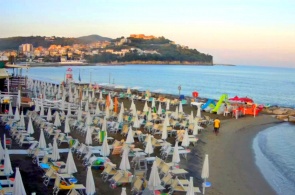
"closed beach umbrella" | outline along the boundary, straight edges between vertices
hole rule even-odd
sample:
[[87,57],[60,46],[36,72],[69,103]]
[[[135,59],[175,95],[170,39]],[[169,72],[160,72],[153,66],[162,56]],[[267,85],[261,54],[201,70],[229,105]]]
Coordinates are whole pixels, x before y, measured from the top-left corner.
[[162,110],[161,103],[159,101],[158,111],[157,109],[157,114],[160,115],[162,114]]
[[147,117],[147,121],[151,121],[152,119],[152,114],[151,109],[150,107],[148,113]]
[[121,123],[123,122],[123,113],[121,111],[118,116],[118,121],[116,122]]
[[208,154],[205,155],[205,160],[204,160],[201,176],[203,180],[204,178],[203,189],[203,194],[205,194],[205,189],[206,181],[209,177],[209,163]]
[[6,146],[6,134],[4,134],[3,137],[4,143],[3,141],[4,151],[7,147]]
[[166,126],[170,126],[169,118],[167,113],[166,113],[164,121],[164,124],[162,125]]
[[79,107],[77,115],[77,120],[80,121],[82,120],[82,112],[81,107]]
[[194,122],[193,110],[192,112],[191,110],[191,113],[189,117],[189,122],[190,124]]
[[0,161],[4,159],[4,156],[5,152],[2,146],[1,139],[0,142]]
[[176,164],[180,162],[180,157],[178,147],[178,143],[176,140],[173,152],[172,161],[175,165]]
[[122,157],[119,168],[121,169],[119,170],[125,171],[130,169],[130,163],[128,158],[129,150],[128,148],[125,148],[123,151]]
[[86,183],[86,194],[88,195],[92,195],[96,192],[95,187],[95,185],[93,176],[91,168],[91,166],[88,166],[87,172]]
[[105,117],[108,118],[110,117],[109,107],[107,106],[106,105],[105,112]]
[[60,117],[58,112],[55,112],[55,117],[54,126],[58,127],[62,126],[61,125]]
[[20,109],[21,105],[21,93],[19,89],[18,92],[17,101],[17,105]]
[[68,136],[68,132],[69,134],[70,132],[69,120],[68,116],[66,116],[64,130],[64,131]]
[[188,147],[190,143],[189,140],[188,130],[185,130],[185,131],[182,142],[181,146],[186,147]]
[[46,142],[44,134],[44,130],[42,128],[41,130],[39,139],[38,148],[45,149],[46,147]]
[[25,123],[23,111],[22,110],[20,118],[20,122],[19,126],[24,128],[25,127]]
[[121,195],[127,195],[126,190],[125,186],[124,188],[123,186],[121,193]]
[[91,125],[92,123],[92,118],[89,111],[88,111],[86,115],[86,123],[87,125]]
[[39,112],[40,111],[39,102],[35,101],[35,107],[34,111]]
[[152,167],[152,168],[149,179],[148,184],[149,189],[155,191],[153,190],[157,188],[155,187],[161,186],[161,181],[159,175],[158,169],[156,161],[154,161]]
[[13,116],[13,108],[12,110],[11,100],[9,103],[9,110],[8,114],[9,116]]
[[27,133],[30,134],[34,134],[34,130],[31,117],[29,117],[29,120],[27,129]]
[[44,112],[44,107],[42,101],[40,106],[41,108],[39,115],[40,116],[44,116],[45,115]]
[[198,108],[196,117],[199,118],[201,118],[201,107],[202,103],[201,103],[197,104],[197,106]]
[[90,145],[92,145],[92,131],[90,127],[88,125],[86,135],[85,144]]
[[137,129],[138,128],[140,128],[140,124],[137,113],[134,115],[134,120],[135,118],[133,125],[133,127]]
[[152,98],[152,106],[151,107],[152,109],[155,108],[155,98]]
[[85,111],[88,112],[89,110],[89,103],[87,99],[85,106]]
[[190,177],[190,180],[186,195],[194,195],[195,194],[194,191],[193,178],[194,177]]
[[170,110],[170,101],[169,98],[166,102],[166,111]]
[[114,103],[112,99],[113,98],[110,98],[110,102],[109,109],[112,110],[114,109]]
[[121,102],[120,113],[124,113],[124,104],[125,103]]
[[148,108],[147,101],[145,101],[145,106],[144,104],[143,112],[148,112]]
[[145,149],[145,153],[147,153],[150,157],[150,153],[151,155],[154,151],[151,140],[151,136],[149,133],[147,140],[146,146]]
[[96,105],[95,115],[100,115],[101,112],[99,106],[98,101]]
[[21,175],[19,169],[19,167],[17,167],[16,170],[15,178],[13,188],[13,193],[11,194],[18,195],[26,195],[26,193],[23,183]]
[[110,107],[110,101],[111,97],[110,99],[110,93],[109,93],[106,98],[106,102],[105,102],[107,107]]
[[4,171],[3,171],[5,176],[11,176],[9,175],[13,174],[13,172],[11,164],[10,157],[8,151],[8,149],[5,149],[5,153],[4,166]]
[[55,139],[54,139],[52,152],[51,159],[52,161],[56,161],[60,159],[60,156],[57,144],[57,140]]
[[162,134],[161,139],[166,140],[168,136],[167,133],[167,127],[165,123],[164,122],[162,129],[163,127],[162,132]]
[[131,127],[130,125],[129,130],[127,136],[126,143],[129,144],[134,143],[134,141],[133,132]]
[[181,100],[179,103],[179,112],[178,110],[179,113],[183,113],[183,108]]
[[106,133],[103,141],[102,148],[102,156],[104,157],[109,156],[110,152],[110,150],[107,140],[107,133]]
[[16,107],[14,116],[14,120],[19,121],[20,120],[20,116],[18,108]]
[[77,172],[77,170],[73,157],[72,152],[73,151],[69,150],[66,163],[65,172],[69,174],[72,174]]
[[197,122],[195,120],[194,125],[193,135],[198,135],[198,131],[204,129],[203,127],[199,126]]
[[104,117],[104,118],[101,130],[103,131],[107,131],[107,124],[106,117]]
[[101,92],[100,90],[99,96],[99,100],[103,100],[102,90]]
[[71,116],[71,104],[68,104],[68,107],[67,116]]
[[47,118],[46,118],[48,122],[52,121],[52,116],[51,109],[49,106],[47,113]]
[[127,93],[128,95],[131,94],[131,89],[129,88],[127,88]]

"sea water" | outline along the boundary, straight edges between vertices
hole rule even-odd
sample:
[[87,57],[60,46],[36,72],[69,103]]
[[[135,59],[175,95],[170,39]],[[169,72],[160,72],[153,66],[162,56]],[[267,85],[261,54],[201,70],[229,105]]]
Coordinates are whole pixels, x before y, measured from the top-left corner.
[[[232,97],[236,95],[243,97],[247,96],[254,99],[255,103],[276,105],[290,107],[295,107],[294,95],[295,93],[295,69],[289,68],[265,67],[241,66],[196,66],[174,65],[127,65],[123,66],[72,66],[73,78],[77,82],[80,73],[81,83],[90,82],[100,84],[109,84],[122,85],[126,87],[134,87],[144,91],[148,89],[152,91],[179,95],[178,86],[181,85],[181,89],[180,93],[191,97],[193,91],[197,91],[200,97],[216,99],[219,99],[221,95],[225,93]],[[64,80],[66,71],[70,67],[36,67],[24,72],[24,74],[37,79],[50,81],[54,80],[60,82]]]
[[280,195],[295,195],[295,140],[295,125],[286,122],[266,129],[266,130],[259,132],[253,141],[253,147],[255,155],[256,164],[259,168],[261,172],[272,188]]

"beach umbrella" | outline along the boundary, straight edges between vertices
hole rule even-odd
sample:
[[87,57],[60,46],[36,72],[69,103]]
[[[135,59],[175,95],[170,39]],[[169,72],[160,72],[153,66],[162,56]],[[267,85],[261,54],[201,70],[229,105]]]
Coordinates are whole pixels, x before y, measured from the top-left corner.
[[3,137],[3,142],[4,140],[3,144],[5,150],[6,148],[6,134],[4,132]]
[[122,113],[123,115],[124,111],[124,104],[125,103],[121,102],[120,113]]
[[148,112],[148,108],[147,101],[145,101],[145,106],[144,104],[143,112]]
[[58,112],[55,112],[55,117],[54,126],[58,127],[62,126],[61,125],[60,117]]
[[34,128],[32,123],[32,119],[30,115],[27,129],[27,133],[30,134],[34,134]]
[[193,111],[191,111],[191,113],[189,117],[189,122],[190,124],[195,122],[194,121]]
[[13,174],[13,172],[11,164],[10,158],[7,147],[5,150],[4,166],[4,171],[3,171],[5,176],[11,176],[9,175]]
[[119,170],[125,171],[130,169],[130,163],[128,157],[129,152],[129,148],[124,148],[123,152],[122,157],[119,168],[121,169]]
[[181,100],[179,103],[179,108],[178,112],[181,113],[183,113],[183,108]]
[[110,150],[107,140],[107,134],[106,132],[103,142],[102,146],[102,150],[101,153],[102,151],[102,156],[105,157],[110,155]]
[[202,102],[201,104],[197,104],[198,110],[197,108],[197,113],[196,117],[199,118],[201,118],[201,108]]
[[65,132],[68,136],[68,132],[69,134],[70,132],[69,120],[68,116],[66,116],[64,130],[64,134]]
[[35,107],[34,111],[39,112],[40,111],[39,102],[37,101],[35,101]]
[[86,123],[87,125],[91,125],[92,123],[92,118],[89,111],[87,111],[86,118]]
[[100,115],[101,112],[99,106],[98,101],[96,105],[95,115]]
[[26,193],[23,183],[21,175],[19,169],[19,167],[17,167],[16,170],[15,178],[13,186],[12,194],[17,195],[26,195]]
[[175,165],[176,164],[180,162],[180,157],[178,147],[178,141],[176,141],[175,144],[173,152],[172,161]]
[[40,104],[41,109],[39,115],[40,116],[44,116],[45,115],[44,112],[44,107],[42,101]]
[[25,123],[23,111],[22,110],[20,117],[20,121],[19,126],[23,128],[25,127]]
[[203,189],[203,194],[205,194],[205,191],[206,181],[209,177],[209,163],[208,154],[205,155],[205,160],[204,160],[201,176],[203,180],[204,178]]
[[99,96],[99,100],[103,100],[102,90],[101,92],[100,90]]
[[69,174],[72,174],[77,172],[77,170],[73,157],[72,152],[73,151],[69,150],[66,163],[65,172]]
[[159,103],[157,113],[159,116],[162,114],[162,109],[160,101]]
[[150,157],[150,153],[151,155],[154,151],[151,140],[151,136],[149,133],[147,140],[146,146],[145,149],[145,153],[147,153]]
[[127,93],[128,95],[131,94],[131,89],[129,88],[127,88]]
[[17,104],[20,109],[21,105],[21,92],[22,91],[18,90],[17,103]]
[[80,121],[82,120],[82,111],[80,106],[78,109],[77,118],[77,120]]
[[44,130],[42,129],[41,128],[40,134],[38,146],[38,148],[45,149],[46,147],[46,142],[44,134]]
[[91,168],[91,166],[88,166],[87,170],[86,185],[86,193],[87,195],[91,195],[95,194],[96,190],[95,189],[95,185],[93,176]]
[[126,190],[126,188],[124,186],[122,189],[121,195],[127,195]]
[[1,139],[0,141],[0,161],[4,159],[5,152],[2,146]]
[[187,190],[186,195],[194,195],[195,193],[194,192],[193,177],[190,177],[190,180],[189,185]]
[[113,110],[114,106],[114,102],[113,102],[112,98],[110,98],[110,102],[109,109],[112,110]]
[[188,147],[190,143],[189,139],[188,130],[185,130],[185,131],[182,142],[181,146],[186,147]]
[[108,118],[110,117],[109,107],[107,106],[106,105],[105,112],[105,117]]
[[155,98],[152,98],[152,104],[151,108],[155,108]]
[[63,98],[61,101],[61,105],[60,109],[63,110],[65,109],[65,100]]
[[19,121],[20,119],[19,111],[17,107],[15,109],[14,120]]
[[106,117],[104,117],[104,118],[101,130],[103,131],[107,131],[107,124]]
[[170,126],[169,118],[167,113],[166,113],[164,121],[164,124],[163,125],[168,127],[169,126]]
[[85,144],[90,145],[92,145],[92,130],[89,125],[88,127],[87,125],[87,130],[86,135]]
[[137,129],[138,128],[140,128],[140,124],[137,113],[134,115],[134,120],[133,127]]
[[119,102],[118,101],[118,97],[115,97],[114,100],[114,112],[117,113],[118,113],[118,108]]
[[152,167],[150,175],[148,182],[148,185],[149,189],[154,191],[154,189],[155,189],[159,186],[161,186],[161,181],[159,175],[158,169],[156,161],[154,161]]
[[131,127],[130,125],[129,130],[127,136],[126,142],[125,143],[129,144],[134,143],[134,141],[133,132]]
[[147,117],[147,121],[151,121],[152,119],[152,114],[151,109],[150,107],[148,113]]
[[56,161],[60,159],[60,156],[57,144],[57,140],[55,139],[54,139],[52,152],[51,159],[52,161]]
[[106,103],[105,101],[106,107],[109,107],[110,106],[110,102],[111,96],[110,98],[110,93],[109,93],[106,98]]
[[164,122],[162,129],[163,127],[162,132],[161,139],[166,140],[168,136],[167,131],[167,126]]
[[85,109],[84,109],[87,113],[89,110],[89,102],[90,101],[86,100]]
[[69,102],[68,107],[67,116],[71,116],[71,104]]
[[47,117],[46,118],[48,122],[52,121],[52,116],[51,109],[49,106],[47,113]]
[[177,119],[178,119],[179,115],[179,110],[177,105],[174,113],[174,118]]
[[199,126],[197,122],[195,120],[194,125],[193,135],[198,135],[198,131],[204,129],[203,127]]
[[9,103],[9,110],[8,115],[13,116],[13,111],[11,103],[11,100]]
[[123,113],[121,111],[118,116],[118,121],[116,122],[121,123],[123,122]]
[[166,103],[166,111],[170,110],[170,100],[167,100]]

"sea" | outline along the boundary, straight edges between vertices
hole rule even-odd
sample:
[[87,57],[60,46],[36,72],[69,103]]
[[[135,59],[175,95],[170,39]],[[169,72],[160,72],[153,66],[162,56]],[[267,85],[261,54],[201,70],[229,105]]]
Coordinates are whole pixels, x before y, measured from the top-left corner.
[[[214,99],[219,99],[222,94],[228,94],[229,97],[239,96],[252,98],[258,104],[295,108],[295,68],[291,68],[252,66],[197,66],[175,65],[126,65],[122,66],[78,66],[56,67],[35,67],[24,71],[23,74],[33,78],[45,81],[59,83],[65,79],[67,69],[72,68],[73,78],[78,83],[80,74],[81,83],[93,83],[104,85],[114,85],[121,88],[128,87],[144,91],[148,89],[153,92],[179,95],[192,96],[192,92],[197,91],[200,97]],[[256,164],[264,177],[279,195],[295,195],[295,125],[287,123],[283,123],[278,125],[271,127],[257,134],[253,141],[253,148]],[[182,90],[178,90],[180,85]]]

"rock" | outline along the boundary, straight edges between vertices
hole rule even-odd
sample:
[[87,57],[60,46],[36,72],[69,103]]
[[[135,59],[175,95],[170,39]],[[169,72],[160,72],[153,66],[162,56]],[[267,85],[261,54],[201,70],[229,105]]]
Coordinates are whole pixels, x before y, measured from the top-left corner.
[[287,121],[289,116],[287,115],[277,115],[276,118],[280,120],[284,120],[287,119]]
[[276,115],[286,115],[288,111],[286,108],[280,108],[273,110],[273,112],[272,113]]
[[295,109],[289,109],[287,112],[288,115],[291,116],[295,116]]

